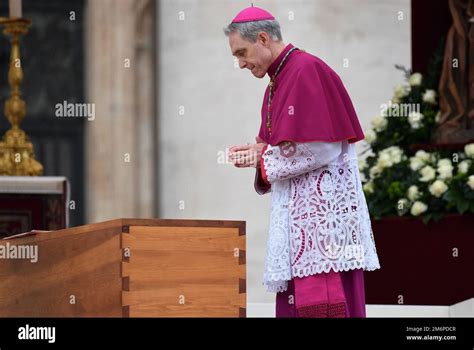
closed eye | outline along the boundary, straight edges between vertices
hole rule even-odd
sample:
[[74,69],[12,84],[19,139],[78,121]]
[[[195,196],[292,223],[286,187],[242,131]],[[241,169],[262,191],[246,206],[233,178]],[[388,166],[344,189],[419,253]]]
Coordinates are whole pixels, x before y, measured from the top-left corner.
[[243,57],[245,55],[246,51],[246,49],[238,49],[240,50],[236,50],[233,55],[237,57]]

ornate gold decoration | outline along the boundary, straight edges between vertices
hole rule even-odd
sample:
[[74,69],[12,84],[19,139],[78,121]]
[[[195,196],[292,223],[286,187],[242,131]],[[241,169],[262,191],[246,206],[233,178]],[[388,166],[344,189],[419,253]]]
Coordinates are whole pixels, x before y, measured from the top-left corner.
[[21,66],[20,51],[20,40],[21,36],[26,34],[31,23],[31,20],[22,18],[0,18],[0,25],[4,26],[4,34],[10,37],[11,51],[8,79],[10,87],[10,97],[5,103],[4,113],[12,127],[5,134],[0,142],[0,175],[19,176],[35,176],[43,174],[43,167],[35,158],[33,147],[27,135],[19,126],[26,113],[26,103],[21,97],[20,85],[23,79],[23,71]]

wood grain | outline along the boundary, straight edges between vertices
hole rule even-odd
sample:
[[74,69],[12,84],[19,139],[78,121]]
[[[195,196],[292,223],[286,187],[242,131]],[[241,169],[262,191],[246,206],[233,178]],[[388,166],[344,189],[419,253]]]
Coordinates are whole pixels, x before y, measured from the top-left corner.
[[[118,219],[87,225],[0,242],[0,244],[38,245],[39,261],[33,264],[28,260],[0,259],[0,317],[48,316],[53,317],[97,316],[114,317],[245,317],[246,296],[245,233],[245,222],[236,221],[187,220],[134,219]],[[123,256],[126,250],[130,252],[130,257]]]

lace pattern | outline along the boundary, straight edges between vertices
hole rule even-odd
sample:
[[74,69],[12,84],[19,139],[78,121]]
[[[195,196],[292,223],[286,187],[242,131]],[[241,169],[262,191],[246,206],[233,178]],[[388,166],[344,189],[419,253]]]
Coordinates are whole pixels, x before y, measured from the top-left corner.
[[295,277],[303,277],[332,270],[336,271],[346,271],[359,268],[366,270],[374,270],[380,267],[377,255],[368,209],[361,185],[354,145],[346,143],[320,143],[289,144],[284,147],[268,147],[263,157],[265,169],[272,186],[272,206],[270,228],[267,249],[266,267],[264,275],[264,282],[269,292],[279,292],[287,290],[287,281]]

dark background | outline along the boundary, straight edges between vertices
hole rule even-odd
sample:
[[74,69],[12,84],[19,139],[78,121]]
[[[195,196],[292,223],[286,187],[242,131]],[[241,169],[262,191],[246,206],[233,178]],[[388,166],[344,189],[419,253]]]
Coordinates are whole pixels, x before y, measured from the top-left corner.
[[[36,158],[44,165],[44,176],[65,176],[69,179],[71,187],[71,200],[75,201],[76,210],[70,210],[70,227],[84,224],[84,164],[84,135],[86,118],[56,118],[55,113],[55,105],[65,100],[70,103],[84,103],[84,0],[49,0],[45,1],[31,0],[23,0],[23,17],[31,19],[33,23],[27,35],[22,38],[21,55],[24,78],[21,88],[23,97],[27,104],[27,113],[20,127],[28,134],[34,146]],[[8,73],[10,50],[10,43],[5,35],[1,33],[0,38],[0,132],[2,136],[10,126],[3,113],[4,103],[9,96]],[[0,6],[0,16],[8,17],[8,1],[1,1]],[[75,11],[75,21],[70,20],[70,11]]]

